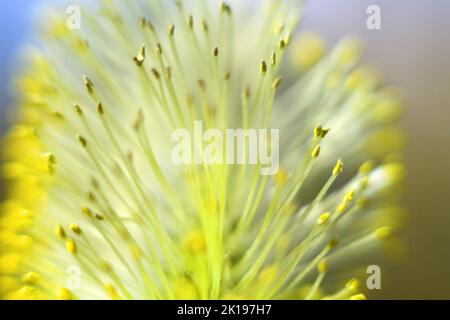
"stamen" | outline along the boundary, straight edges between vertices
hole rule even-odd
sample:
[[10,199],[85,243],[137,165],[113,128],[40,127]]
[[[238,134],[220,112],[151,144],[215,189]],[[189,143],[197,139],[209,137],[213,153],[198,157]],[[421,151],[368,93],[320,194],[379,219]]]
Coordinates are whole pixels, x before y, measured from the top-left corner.
[[145,46],[142,46],[138,54],[133,59],[137,66],[142,66],[145,60]]
[[87,76],[83,76],[83,81],[84,79],[85,86],[89,94],[94,94],[94,89],[95,87],[93,83]]
[[73,232],[78,235],[81,235],[82,231],[80,227],[76,224],[70,224],[70,228],[72,231]]
[[74,240],[70,238],[69,237],[66,241],[66,245],[67,251],[73,255],[76,255],[77,253],[77,246]]
[[22,281],[27,284],[30,285],[36,285],[39,281],[41,277],[40,275],[35,272],[28,272],[22,277]]
[[319,273],[313,285],[308,294],[305,298],[305,300],[312,300],[318,290],[325,276],[325,275],[329,268],[328,263],[326,259],[325,259],[321,261],[320,261],[317,268]]
[[57,234],[58,238],[65,240],[67,236],[65,231],[63,227],[61,225],[57,225],[55,232],[56,230],[56,236]]
[[336,164],[332,171],[333,175],[337,176],[338,175],[341,173],[342,173],[344,167],[343,162],[339,159]]

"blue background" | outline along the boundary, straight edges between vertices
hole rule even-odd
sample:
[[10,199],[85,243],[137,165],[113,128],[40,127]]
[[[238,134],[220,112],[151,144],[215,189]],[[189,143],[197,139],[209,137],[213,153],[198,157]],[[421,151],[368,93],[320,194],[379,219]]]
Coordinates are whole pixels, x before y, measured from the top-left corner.
[[10,81],[15,65],[18,61],[17,56],[20,51],[21,44],[25,43],[32,31],[33,16],[37,5],[39,1],[34,0],[2,0],[0,4],[0,131],[4,130],[6,123],[6,109],[11,104],[12,98],[12,93]]

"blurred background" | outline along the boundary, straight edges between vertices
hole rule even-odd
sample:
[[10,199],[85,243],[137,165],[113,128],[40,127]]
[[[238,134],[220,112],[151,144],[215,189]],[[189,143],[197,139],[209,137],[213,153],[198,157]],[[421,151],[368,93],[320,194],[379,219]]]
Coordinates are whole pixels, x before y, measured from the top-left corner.
[[[32,25],[34,8],[38,1],[24,0],[3,0],[0,5],[0,136],[2,136],[7,128],[7,112],[8,108],[11,104],[12,98],[11,86],[10,82],[14,67],[19,60],[17,56],[19,53],[21,44],[27,41],[31,31]],[[4,198],[4,186],[0,179],[0,199]]]
[[[408,136],[405,157],[407,169],[405,203],[408,209],[408,220],[402,235],[410,248],[405,258],[384,268],[389,268],[383,275],[382,290],[373,295],[377,298],[428,299],[450,299],[450,37],[450,0],[399,0],[395,1],[355,0],[338,1],[334,0],[311,0],[307,5],[304,27],[320,31],[331,43],[350,33],[356,34],[364,39],[367,48],[366,61],[379,67],[385,77],[386,82],[400,88],[406,103],[406,113],[402,122]],[[381,10],[381,30],[368,30],[366,24],[367,15],[366,10],[369,5],[378,5]]]
[[39,1],[25,0],[3,0],[0,5],[0,132],[3,133],[6,127],[7,119],[6,110],[11,101],[11,92],[9,82],[14,69],[14,65],[18,62],[17,55],[20,49],[20,45],[26,42],[30,34],[33,23],[33,18],[36,6]]
[[[409,248],[405,257],[399,261],[393,261],[382,268],[382,290],[370,293],[373,298],[390,299],[450,299],[450,12],[450,0],[345,0],[311,0],[307,2],[303,29],[318,31],[325,36],[330,46],[339,39],[350,34],[355,34],[364,39],[367,49],[365,61],[377,66],[385,76],[385,82],[401,89],[407,107],[403,122],[408,141],[405,152],[407,171],[405,202],[408,209],[407,223],[401,233]],[[7,121],[6,112],[12,101],[9,82],[20,52],[20,46],[26,43],[32,33],[33,17],[38,22],[39,17],[33,13],[39,2],[50,2],[43,0],[2,0],[0,4],[0,133],[6,131]],[[368,30],[366,23],[368,15],[366,11],[371,4],[381,8],[381,30]]]

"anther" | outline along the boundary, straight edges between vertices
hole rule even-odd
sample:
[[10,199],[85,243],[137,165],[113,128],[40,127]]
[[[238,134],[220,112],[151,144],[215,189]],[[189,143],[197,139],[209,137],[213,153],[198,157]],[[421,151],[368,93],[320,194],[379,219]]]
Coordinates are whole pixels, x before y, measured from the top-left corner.
[[100,115],[104,115],[104,110],[103,106],[101,102],[99,102],[97,103],[97,107],[96,109],[98,114]]
[[95,193],[89,192],[87,198],[88,196],[88,200],[91,202],[94,202],[94,204],[97,200],[95,195],[93,194]]
[[332,130],[329,128],[322,128],[321,136],[319,137],[323,138],[327,137],[325,136]]
[[249,85],[246,85],[244,88],[244,96],[248,99],[250,98],[251,94],[251,89]]
[[77,253],[77,246],[74,240],[69,238],[66,242],[66,248],[68,252],[74,255]]
[[142,46],[138,53],[133,59],[137,66],[142,66],[142,65],[145,60],[145,46]]
[[312,159],[313,158],[317,158],[319,156],[321,148],[319,147],[321,146],[316,146],[313,150],[311,154]]
[[80,105],[76,104],[75,103],[73,107],[75,111],[79,116],[82,116],[83,114],[82,107],[81,109]]
[[91,184],[94,189],[97,190],[100,188],[100,184],[99,183],[95,178],[91,178]]
[[152,23],[148,20],[145,18],[141,18],[140,23],[141,21],[141,27],[145,29],[146,28],[148,27],[152,32],[154,31],[154,27]]
[[168,27],[168,33],[169,37],[173,37],[174,35],[175,30],[175,26],[176,25],[172,24]]
[[208,33],[209,29],[209,27],[207,23],[203,18],[200,22],[200,24],[202,31],[205,31],[203,32]]
[[86,76],[83,76],[83,81],[84,79],[85,86],[89,94],[92,94],[94,91],[94,85],[92,81]]
[[360,293],[361,294],[357,294],[350,297],[350,300],[367,300],[366,296],[364,294]]
[[203,79],[199,79],[198,81],[199,87],[203,90],[207,89],[206,88],[206,84],[204,80]]
[[64,229],[61,225],[57,225],[56,229],[55,230],[56,235],[61,239],[66,239],[66,233]]
[[328,212],[326,213],[321,214],[317,220],[317,223],[318,225],[322,225],[328,222],[330,217],[330,213]]
[[359,174],[363,176],[367,175],[369,173],[373,170],[374,166],[374,162],[369,160],[369,161],[364,162],[359,168]]
[[132,152],[130,152],[132,151],[128,152],[127,156],[127,160],[131,163],[133,163],[134,157]]
[[276,65],[277,61],[276,53],[274,52],[273,52],[270,59],[271,65],[274,66]]
[[289,177],[286,171],[284,170],[279,170],[275,177],[275,178],[277,185],[283,185],[288,181]]
[[142,28],[146,28],[147,26],[147,20],[145,18],[141,18],[140,20],[140,24]]
[[89,218],[93,218],[93,216],[94,216],[92,212],[89,208],[85,207],[81,208],[81,210],[83,213],[84,214]]
[[341,159],[339,159],[336,164],[332,171],[332,174],[336,176],[340,174],[341,173],[342,173],[344,166],[344,165]]
[[274,89],[277,89],[281,84],[282,83],[282,79],[281,77],[277,77],[274,81],[272,85],[273,90]]
[[326,259],[322,259],[324,260],[321,260],[318,264],[317,268],[320,273],[323,273],[328,271],[329,267],[328,261]]
[[345,286],[347,290],[354,292],[357,291],[360,285],[359,281],[356,279],[352,279],[348,281]]
[[328,129],[324,129],[321,125],[319,125],[314,128],[314,136],[318,138],[325,138],[325,137],[329,132],[332,129],[326,128]]
[[332,249],[337,246],[339,241],[336,239],[331,240],[328,244],[328,248],[331,249]]
[[347,202],[352,201],[354,198],[356,194],[356,191],[354,190],[352,190],[346,194],[344,198],[344,201]]
[[221,7],[221,11],[227,14],[227,15],[231,15],[232,13],[231,6],[224,2],[222,2]]
[[69,289],[65,288],[61,288],[58,292],[58,298],[62,300],[72,300],[74,298],[72,293]]
[[388,238],[392,233],[392,228],[388,226],[384,226],[386,227],[381,227],[376,230],[375,232],[375,236],[380,240],[382,240]]
[[189,107],[193,106],[194,102],[194,97],[192,92],[188,92],[186,95],[186,102]]
[[134,121],[133,126],[134,130],[139,130],[139,129],[142,124],[144,120],[144,115],[142,110],[143,109],[139,110],[137,116],[136,115],[136,120]]
[[168,80],[170,80],[172,77],[172,70],[170,66],[167,66],[165,69],[165,75]]
[[106,272],[111,272],[113,271],[113,267],[112,266],[109,262],[102,260],[100,264],[101,268]]
[[266,73],[267,71],[267,65],[265,61],[262,61],[260,65],[260,72],[262,75]]
[[156,46],[155,51],[158,56],[161,56],[163,51],[162,48],[161,44],[159,43],[157,43]]
[[71,231],[78,235],[80,235],[82,232],[81,228],[76,224],[72,224],[68,227],[72,230]]
[[57,164],[57,162],[56,158],[53,153],[47,153],[44,155],[44,159],[48,162],[46,163],[53,165]]
[[158,80],[160,79],[160,73],[154,68],[152,68],[151,71],[155,78]]
[[40,279],[40,275],[35,272],[28,272],[22,277],[22,281],[27,284],[32,285],[33,285],[37,284]]
[[78,140],[82,146],[83,147],[85,148],[87,145],[87,140],[82,136],[78,134],[77,137]]
[[53,117],[54,116],[59,120],[64,121],[65,119],[64,115],[57,111],[53,111],[55,112],[52,112]]
[[213,56],[216,57],[219,55],[219,49],[216,45],[216,47],[214,47],[213,52]]

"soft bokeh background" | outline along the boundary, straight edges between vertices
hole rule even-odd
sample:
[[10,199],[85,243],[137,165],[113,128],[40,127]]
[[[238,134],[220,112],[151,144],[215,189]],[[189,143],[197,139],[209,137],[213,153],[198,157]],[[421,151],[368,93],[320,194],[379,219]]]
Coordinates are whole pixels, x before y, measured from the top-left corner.
[[10,102],[10,87],[8,83],[12,73],[14,64],[17,60],[15,57],[17,53],[19,45],[24,42],[31,29],[32,21],[31,17],[33,11],[32,7],[39,1],[25,0],[2,0],[0,6],[0,132],[4,131],[6,124],[6,108]]
[[[385,81],[400,88],[406,101],[407,107],[403,123],[408,139],[405,156],[408,171],[406,185],[405,202],[409,211],[407,223],[401,233],[409,247],[407,255],[400,261],[393,261],[383,269],[382,290],[371,294],[374,298],[423,299],[450,299],[450,16],[450,1],[446,0],[310,0],[307,4],[304,28],[320,31],[331,44],[345,35],[356,34],[364,38],[367,48],[366,61],[378,66],[385,76]],[[5,131],[5,107],[11,104],[8,82],[17,59],[19,47],[32,32],[30,15],[38,0],[1,0],[0,5],[0,131]],[[366,28],[366,8],[372,4],[380,6],[382,29],[371,31]]]
[[[450,0],[398,0],[394,1],[356,0],[337,1],[333,0],[314,0],[309,2],[304,26],[320,30],[331,42],[349,33],[356,33],[365,39],[367,50],[367,61],[379,66],[385,76],[386,82],[397,86],[402,90],[407,106],[403,124],[407,132],[408,142],[405,152],[407,168],[406,192],[405,201],[409,211],[408,221],[403,234],[409,246],[409,253],[401,263],[393,263],[383,278],[382,290],[374,296],[378,298],[443,298],[450,299],[450,89]],[[382,29],[371,31],[366,28],[366,8],[372,4],[380,6]]]
[[[30,33],[32,24],[32,17],[34,8],[38,1],[26,0],[3,0],[0,4],[0,135],[2,135],[6,129],[7,125],[7,109],[12,100],[12,95],[9,82],[15,66],[18,61],[17,57],[20,44],[25,41]],[[2,199],[4,188],[0,180],[0,199]]]

